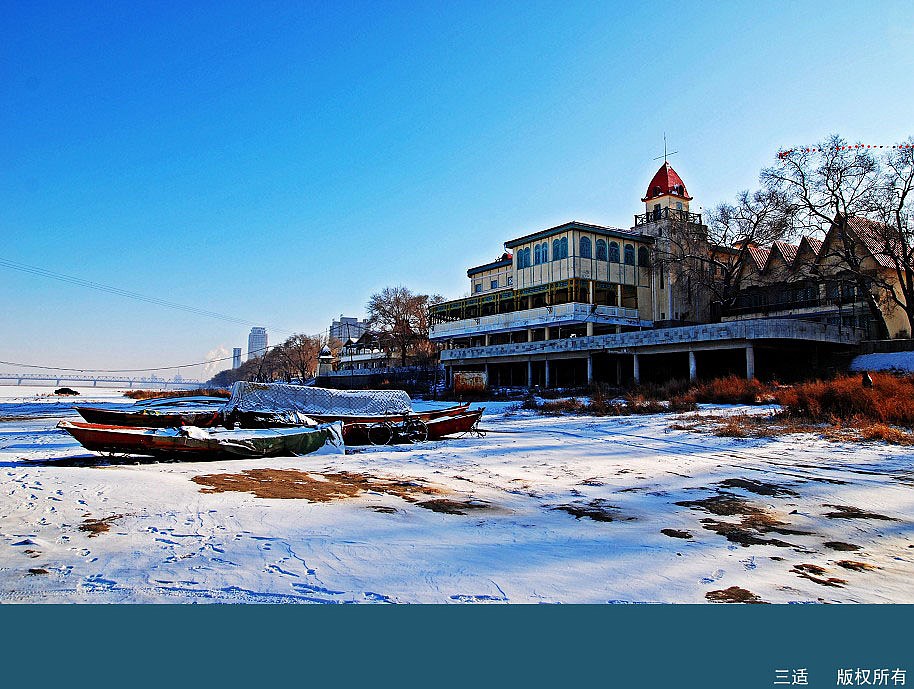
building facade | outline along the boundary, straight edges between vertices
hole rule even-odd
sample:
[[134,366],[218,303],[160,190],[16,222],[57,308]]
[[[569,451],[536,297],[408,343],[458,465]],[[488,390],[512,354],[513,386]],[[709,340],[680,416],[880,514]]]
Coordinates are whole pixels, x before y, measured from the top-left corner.
[[239,346],[238,348],[233,348],[232,367],[234,369],[240,368],[242,361],[242,350]]
[[355,317],[348,317],[341,315],[339,320],[333,320],[329,331],[330,338],[339,340],[344,343],[350,340],[355,341],[359,340],[369,329],[369,324],[367,319],[360,320]]
[[[755,375],[759,352],[765,369],[776,360],[775,351],[800,351],[818,354],[848,347],[863,336],[858,328],[825,317],[804,319],[804,324],[790,323],[790,313],[712,314],[711,296],[691,277],[708,268],[713,252],[701,214],[690,212],[691,198],[681,177],[665,161],[648,185],[642,200],[644,210],[627,229],[573,221],[505,241],[506,252],[497,260],[468,269],[471,296],[431,306],[431,339],[442,347],[441,358],[450,379],[454,370],[485,371],[491,386],[570,386],[602,381],[613,383],[639,382],[647,371],[662,377],[697,377],[702,371],[719,370]],[[799,247],[784,246],[750,252],[763,267],[745,283],[754,287],[794,270],[796,256],[816,253],[816,244],[810,239]],[[741,323],[727,326],[727,319]]]
[[253,327],[250,332],[248,339],[248,351],[247,360],[264,355],[268,348],[268,336],[265,327]]

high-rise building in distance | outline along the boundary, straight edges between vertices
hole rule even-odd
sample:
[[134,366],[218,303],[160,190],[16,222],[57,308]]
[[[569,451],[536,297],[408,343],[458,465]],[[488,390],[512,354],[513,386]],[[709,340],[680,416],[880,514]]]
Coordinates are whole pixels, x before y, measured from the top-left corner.
[[368,329],[368,319],[359,320],[357,317],[348,317],[341,315],[339,320],[333,320],[330,329],[330,337],[335,338],[344,343],[348,340],[358,340]]
[[233,348],[232,364],[232,368],[236,369],[240,367],[242,362],[242,348]]
[[248,352],[247,361],[256,357],[264,355],[268,347],[268,338],[266,328],[262,327],[253,327],[249,335],[248,342]]

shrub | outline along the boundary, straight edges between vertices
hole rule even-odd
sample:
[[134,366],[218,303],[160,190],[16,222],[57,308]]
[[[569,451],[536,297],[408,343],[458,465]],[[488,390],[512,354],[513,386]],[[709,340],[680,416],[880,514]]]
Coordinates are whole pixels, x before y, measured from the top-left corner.
[[875,373],[871,375],[874,385],[870,388],[864,388],[858,376],[841,376],[829,381],[815,381],[799,384],[778,392],[777,397],[781,405],[783,415],[823,422],[862,420],[885,424],[914,428],[914,378]]
[[755,379],[747,379],[733,375],[696,384],[687,394],[695,402],[730,404],[757,404],[765,402],[771,395],[771,387]]

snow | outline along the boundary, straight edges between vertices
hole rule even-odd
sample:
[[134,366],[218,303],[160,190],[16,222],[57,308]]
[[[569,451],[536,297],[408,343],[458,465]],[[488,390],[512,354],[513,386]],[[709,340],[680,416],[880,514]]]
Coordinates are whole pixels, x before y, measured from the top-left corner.
[[[0,387],[0,446],[0,602],[265,602],[564,603],[706,602],[705,593],[738,586],[769,602],[914,602],[914,476],[911,449],[878,443],[859,445],[830,442],[810,434],[736,440],[669,428],[676,415],[616,417],[542,416],[519,409],[516,403],[483,403],[486,435],[389,448],[366,447],[352,454],[206,462],[117,462],[89,453],[54,425],[62,418],[74,418],[65,401],[40,397],[22,388]],[[424,482],[438,487],[452,501],[485,503],[463,515],[435,512],[390,494],[372,491],[328,502],[264,498],[245,492],[204,492],[192,477],[264,468],[301,470],[318,474],[346,472]],[[763,535],[790,545],[741,545],[708,528],[712,522],[739,523],[740,516],[722,516],[676,502],[701,500],[718,495],[740,497],[780,522],[788,532]],[[776,484],[775,494],[760,494],[720,483],[731,479]],[[587,508],[597,505],[614,520],[578,518],[555,507]],[[703,406],[699,414],[770,413],[769,409]],[[838,510],[830,505],[857,507],[883,517],[828,518]],[[78,529],[87,520],[106,520],[110,530],[94,534]],[[876,569],[855,572],[837,565],[838,560],[862,562]],[[93,401],[122,402],[113,391],[92,391]],[[825,568],[822,576],[802,577],[801,563]],[[828,549],[826,541],[858,545],[853,553]],[[690,533],[691,540],[668,536],[661,529]],[[829,576],[846,582],[837,586],[820,583]]]
[[914,373],[914,352],[896,352],[892,353],[875,353],[856,356],[852,361],[850,368],[851,371],[893,371],[910,373]]

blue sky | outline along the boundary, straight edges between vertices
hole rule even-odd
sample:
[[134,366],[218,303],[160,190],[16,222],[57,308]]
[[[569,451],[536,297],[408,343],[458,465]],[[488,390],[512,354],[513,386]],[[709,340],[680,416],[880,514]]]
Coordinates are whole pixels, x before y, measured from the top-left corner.
[[[914,11],[910,2],[844,3],[409,3],[8,3],[0,11],[0,258],[199,307],[270,327],[272,343],[289,333],[324,331],[339,314],[361,315],[372,292],[396,284],[453,298],[467,292],[466,268],[498,257],[506,239],[572,219],[628,227],[662,152],[664,130],[676,155],[670,159],[698,204],[709,208],[751,186],[779,148],[815,142],[833,131],[864,143],[891,144],[914,134]],[[91,368],[149,367],[199,361],[217,347],[245,346],[248,328],[0,267],[0,301],[4,306],[0,360]]]

